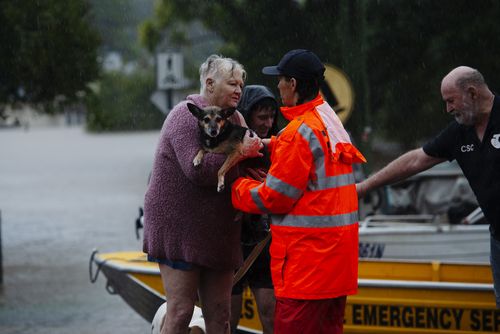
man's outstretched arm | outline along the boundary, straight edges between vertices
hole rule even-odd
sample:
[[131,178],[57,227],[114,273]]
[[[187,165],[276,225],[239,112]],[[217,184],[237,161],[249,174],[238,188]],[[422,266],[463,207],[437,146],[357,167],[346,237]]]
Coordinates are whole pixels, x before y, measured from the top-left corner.
[[391,162],[385,167],[365,180],[355,185],[360,198],[370,191],[379,187],[397,182],[398,181],[405,179],[422,171],[426,170],[439,163],[446,161],[446,159],[433,157],[426,154],[421,148],[407,152]]

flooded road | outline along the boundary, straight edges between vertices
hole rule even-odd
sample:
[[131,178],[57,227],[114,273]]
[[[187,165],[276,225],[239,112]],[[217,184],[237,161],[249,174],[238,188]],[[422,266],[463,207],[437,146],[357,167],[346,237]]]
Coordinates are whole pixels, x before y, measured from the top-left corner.
[[101,274],[95,285],[90,283],[88,268],[89,257],[94,247],[103,252],[141,249],[141,241],[135,238],[134,222],[142,202],[158,136],[158,131],[135,133],[103,134],[88,134],[80,127],[66,128],[59,127],[28,130],[14,129],[0,130],[0,199],[3,264],[3,283],[0,289],[0,334],[25,333],[70,334],[85,333],[149,333],[151,327],[118,296],[108,294],[105,289],[105,277]]

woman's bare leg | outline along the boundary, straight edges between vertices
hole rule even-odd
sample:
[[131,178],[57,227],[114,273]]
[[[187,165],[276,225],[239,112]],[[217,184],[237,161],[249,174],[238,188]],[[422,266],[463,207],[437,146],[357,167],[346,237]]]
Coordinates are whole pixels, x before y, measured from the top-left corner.
[[206,330],[207,334],[223,334],[230,333],[230,327],[229,323],[230,315],[231,299],[232,281],[234,272],[232,270],[222,271],[217,271],[203,268],[201,274],[199,293],[202,306],[203,314],[205,320]]
[[186,334],[188,331],[188,326],[193,314],[194,306],[197,299],[197,291],[200,280],[200,269],[196,267],[188,271],[174,269],[166,265],[160,264],[160,271],[167,298],[167,310],[164,323],[161,329],[161,334]]

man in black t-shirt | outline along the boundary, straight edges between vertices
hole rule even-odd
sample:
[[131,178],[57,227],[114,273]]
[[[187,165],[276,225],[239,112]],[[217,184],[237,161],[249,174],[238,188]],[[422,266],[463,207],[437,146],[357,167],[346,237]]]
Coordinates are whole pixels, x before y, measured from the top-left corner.
[[479,204],[486,218],[490,224],[491,240],[491,260],[497,309],[500,308],[500,207],[497,203],[500,196],[500,97],[493,94],[488,87],[482,75],[476,70],[465,66],[461,66],[454,69],[443,78],[441,85],[441,94],[446,104],[446,111],[456,118],[440,134],[420,148],[407,152],[367,179],[356,186],[360,198],[372,189],[402,180],[447,160],[451,161],[456,159],[476,196]]

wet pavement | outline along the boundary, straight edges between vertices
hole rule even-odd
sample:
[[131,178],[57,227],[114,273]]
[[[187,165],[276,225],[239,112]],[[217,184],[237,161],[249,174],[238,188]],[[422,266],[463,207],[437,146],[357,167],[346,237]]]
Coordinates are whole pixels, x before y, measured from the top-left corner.
[[134,225],[139,206],[142,202],[158,136],[158,131],[135,133],[101,134],[88,134],[80,127],[37,128],[26,131],[19,129],[0,130],[0,199],[3,264],[3,283],[0,287],[0,334],[26,333],[70,334],[87,333],[150,333],[150,326],[118,296],[108,294],[105,289],[105,277],[100,275],[95,285],[89,282],[89,258],[94,247],[103,252],[141,249],[141,241],[136,239]]

